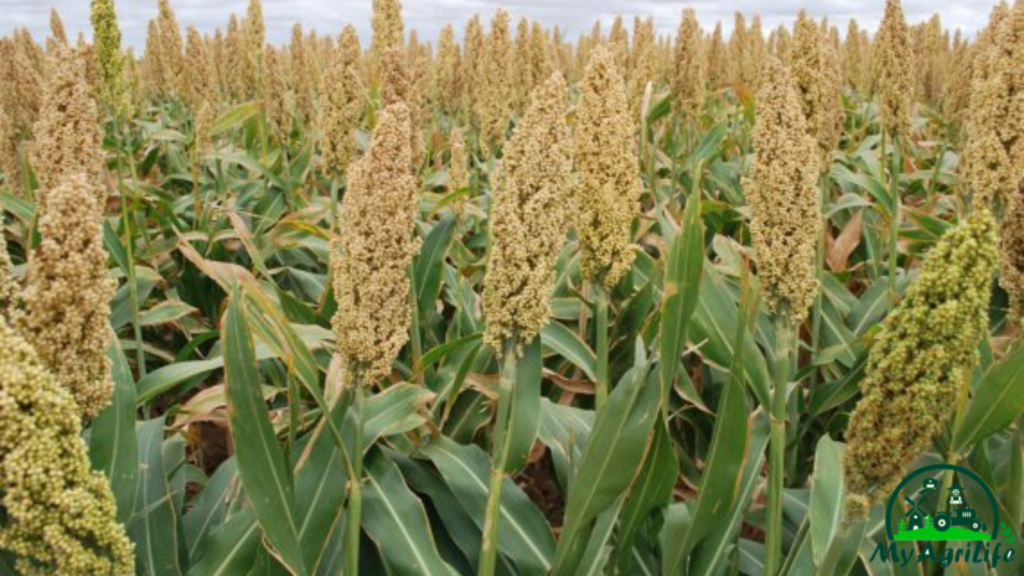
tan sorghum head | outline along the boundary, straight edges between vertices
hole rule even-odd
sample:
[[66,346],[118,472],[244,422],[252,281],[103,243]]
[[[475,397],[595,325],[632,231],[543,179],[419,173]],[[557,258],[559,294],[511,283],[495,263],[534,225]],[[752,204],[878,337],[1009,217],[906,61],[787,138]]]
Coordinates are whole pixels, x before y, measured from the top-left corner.
[[960,30],[957,29],[952,52],[950,59],[950,69],[948,75],[948,80],[944,87],[944,94],[942,104],[942,110],[952,121],[963,124],[969,107],[972,93],[973,63],[973,55],[970,43],[962,39]]
[[529,23],[526,18],[520,18],[517,25],[511,62],[513,66],[512,74],[513,82],[513,108],[517,114],[521,114],[525,107],[530,93],[535,82],[530,54],[530,38]]
[[707,50],[707,62],[708,78],[713,87],[717,87],[729,81],[729,67],[730,69],[729,56],[730,56],[728,47],[724,40],[721,22],[717,22],[710,39]]
[[162,71],[163,93],[167,95],[179,95],[183,93],[184,71],[184,50],[180,27],[173,9],[170,5],[168,0],[158,0],[159,15],[158,20],[160,55],[159,59]]
[[447,113],[454,114],[460,109],[462,102],[462,77],[460,49],[456,41],[453,26],[449,24],[442,29],[439,37],[434,77],[433,96],[434,103]]
[[216,102],[216,90],[213,83],[215,77],[211,69],[209,56],[207,55],[205,43],[194,25],[189,25],[187,32],[187,37],[185,57],[184,94],[194,109],[198,110],[204,102]]
[[22,44],[9,38],[0,38],[0,107],[8,117],[14,134],[19,138],[28,136],[39,115],[43,93],[42,75],[33,63],[32,57],[26,50]]
[[216,103],[212,101],[202,101],[199,107],[195,114],[194,143],[193,152],[195,156],[194,161],[197,165],[204,154],[209,151],[212,145],[211,132],[212,126],[216,119],[217,107]]
[[521,346],[528,345],[548,322],[555,261],[563,243],[570,214],[567,209],[571,186],[572,147],[565,117],[568,106],[565,81],[559,73],[555,73],[534,91],[526,112],[505,148],[499,171],[492,184],[493,196],[489,222],[490,248],[484,281],[483,304],[487,325],[484,337],[486,342],[501,352],[506,341],[513,339]]
[[59,14],[56,8],[52,8],[50,14],[50,41],[56,44],[67,45],[68,43],[68,39],[65,27]]
[[676,97],[677,109],[683,111],[691,118],[695,118],[702,110],[706,78],[706,58],[703,52],[702,32],[694,10],[689,8],[684,11],[677,33],[675,47],[673,86]]
[[95,184],[83,173],[68,174],[49,192],[47,201],[39,216],[40,245],[29,255],[25,289],[22,295],[25,313],[19,320],[19,330],[36,349],[41,359],[53,372],[58,381],[72,393],[87,421],[108,403],[112,388],[109,361],[106,354],[110,332],[110,302],[114,296],[115,282],[108,277],[102,233],[103,210]]
[[804,320],[818,288],[814,267],[814,257],[821,226],[820,203],[816,186],[818,154],[814,139],[808,134],[798,89],[788,70],[773,57],[769,57],[756,103],[757,108],[752,140],[755,156],[750,177],[744,187],[752,215],[750,226],[758,261],[758,276],[768,309],[775,314],[784,314],[797,324]]
[[314,113],[314,103],[317,91],[315,74],[315,64],[314,55],[306,46],[306,40],[303,34],[301,25],[297,23],[293,25],[291,41],[289,48],[292,80],[294,88],[296,103],[305,118],[310,119]]
[[263,59],[265,77],[264,84],[266,88],[262,99],[267,119],[271,128],[281,142],[290,138],[294,124],[294,116],[295,98],[286,61],[287,55],[282,53],[276,48],[268,44],[265,48],[265,53]]
[[[449,182],[448,186],[450,194],[468,188],[470,184],[468,155],[461,132],[458,128],[453,128],[451,132],[450,149],[450,162],[448,172]],[[454,201],[452,208],[455,213],[461,217],[464,212],[468,197],[464,194],[460,194]]]
[[842,61],[844,81],[856,90],[864,90],[869,83],[869,62],[870,46],[858,25],[856,19],[850,18],[842,50]]
[[[36,140],[32,148],[32,163],[39,185],[37,198],[38,210],[44,210],[47,198],[51,190],[68,175],[83,172],[87,175],[90,182],[98,182],[102,162],[99,127],[96,105],[89,92],[80,56],[75,49],[68,47],[58,47],[52,55],[44,88],[43,104],[39,119],[35,127]],[[103,188],[89,187],[98,195],[98,199],[105,199],[107,193]]]
[[359,124],[363,109],[363,90],[359,75],[359,61],[361,53],[358,37],[355,28],[349,24],[342,32],[337,50],[331,59],[324,80],[324,89],[321,93],[320,118],[320,136],[325,171],[333,177],[341,176],[355,156],[356,148],[355,131]]
[[373,31],[370,53],[372,72],[372,78],[376,81],[381,81],[380,75],[385,65],[383,61],[387,52],[391,49],[405,49],[405,36],[404,23],[402,17],[402,6],[400,0],[373,0],[372,32]]
[[884,130],[890,134],[909,135],[911,116],[911,110],[916,82],[916,77],[908,27],[899,0],[887,0],[884,16],[874,42],[872,62],[876,93],[880,111],[881,120]]
[[349,168],[348,184],[342,205],[339,226],[341,234],[332,257],[333,283],[338,307],[333,319],[338,349],[348,366],[355,369],[368,382],[390,374],[391,365],[408,339],[412,312],[410,301],[409,264],[420,246],[414,235],[418,199],[416,183],[411,173],[412,154],[409,145],[410,117],[405,103],[395,103],[382,110],[366,155]]
[[264,59],[266,42],[265,38],[266,32],[265,24],[260,0],[250,0],[245,18],[242,23],[238,44],[239,52],[236,56],[240,73],[237,77],[243,82],[239,88],[242,93],[240,97],[264,96],[264,91],[268,89]]
[[996,227],[988,209],[979,209],[966,221],[948,231],[929,251],[917,278],[909,288],[903,301],[883,322],[870,350],[866,375],[860,386],[863,395],[851,417],[846,430],[847,447],[843,457],[844,476],[849,494],[872,503],[883,501],[905,475],[913,462],[943,429],[962,380],[977,363],[979,345],[987,335],[991,282],[998,261]]
[[790,67],[801,97],[802,107],[807,123],[808,133],[817,141],[819,152],[819,168],[826,172],[831,166],[832,151],[836,148],[842,132],[844,113],[840,93],[842,81],[839,58],[833,45],[811,18],[801,11],[794,27],[793,46]]
[[423,158],[425,146],[420,128],[421,121],[421,97],[411,76],[407,61],[407,56],[405,46],[387,49],[381,61],[382,66],[381,77],[381,99],[384,106],[399,103],[405,103],[408,111],[410,122],[410,148],[412,155],[412,166],[419,166]]
[[484,63],[485,42],[483,28],[479,15],[474,15],[467,22],[465,26],[462,47],[462,58],[461,73],[464,86],[463,95],[463,107],[470,115],[475,117],[484,74],[481,69]]
[[499,8],[491,20],[490,29],[477,77],[480,83],[476,114],[480,131],[483,151],[487,152],[490,146],[499,146],[504,139],[512,109],[513,92],[512,71],[512,48],[509,29],[509,14]]
[[19,574],[26,576],[129,576],[135,573],[133,549],[123,526],[117,523],[115,503],[108,481],[98,472],[92,470],[85,444],[80,436],[80,414],[71,395],[61,387],[37,356],[32,347],[0,319],[0,348],[5,352],[0,358],[0,505],[5,511],[5,521],[0,529],[0,547],[13,556]]
[[22,191],[23,178],[22,174],[19,149],[20,149],[20,140],[16,125],[8,114],[0,107],[0,171],[3,175],[3,185],[9,192],[19,195]]
[[627,85],[630,110],[634,118],[638,118],[644,94],[648,83],[656,81],[655,44],[656,40],[653,22],[653,18],[641,19],[637,17],[634,22],[634,30],[630,64]]
[[576,227],[582,253],[581,267],[584,280],[601,283],[606,289],[612,289],[630,269],[637,249],[631,240],[631,224],[638,210],[641,187],[638,162],[634,146],[634,126],[626,100],[624,83],[616,67],[614,56],[604,45],[595,49],[579,86],[580,98],[576,114],[576,130],[574,140],[574,160],[578,178],[576,190],[577,220]]

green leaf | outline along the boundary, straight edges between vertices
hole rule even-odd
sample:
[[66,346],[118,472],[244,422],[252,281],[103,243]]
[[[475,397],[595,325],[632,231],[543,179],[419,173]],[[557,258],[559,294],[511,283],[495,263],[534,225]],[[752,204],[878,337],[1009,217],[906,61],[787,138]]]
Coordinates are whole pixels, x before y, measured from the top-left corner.
[[575,575],[595,518],[615,503],[635,481],[649,444],[651,428],[657,414],[660,395],[655,374],[648,381],[649,367],[641,364],[627,372],[609,396],[605,405],[599,413],[586,445],[578,473],[569,490],[563,531],[557,550],[552,576]]
[[140,467],[134,517],[128,528],[129,536],[135,544],[139,568],[138,573],[147,576],[182,576],[183,564],[178,511],[174,507],[174,501],[167,481],[162,452],[164,429],[164,416],[155,419],[138,423],[136,433]]
[[704,226],[700,216],[702,194],[698,191],[691,194],[684,213],[682,233],[675,235],[669,247],[662,295],[660,333],[660,365],[662,404],[667,409],[668,401],[678,367],[678,360],[686,343],[689,323],[699,301],[699,294],[704,258]]
[[[712,533],[719,517],[730,513],[739,500],[740,480],[750,444],[746,389],[744,385],[745,373],[741,365],[752,318],[750,312],[750,291],[745,289],[741,298],[740,310],[734,338],[734,361],[718,412],[707,457],[707,465],[701,478],[698,498],[691,511],[689,526],[684,541],[677,545],[680,551],[679,561],[685,562],[691,549]],[[669,574],[685,572],[683,563],[670,566]]]
[[734,545],[745,517],[747,508],[753,500],[761,480],[761,475],[769,433],[768,417],[763,412],[757,412],[750,419],[751,440],[742,474],[739,479],[739,496],[737,504],[730,513],[721,517],[715,525],[713,530],[692,553],[688,572],[693,576],[708,576],[720,573],[729,559],[729,551]]
[[217,136],[232,129],[239,127],[246,122],[258,115],[261,109],[261,104],[258,100],[239,104],[225,111],[216,118],[210,130],[210,137]]
[[842,446],[832,440],[827,434],[818,440],[815,456],[814,471],[811,482],[810,506],[809,510],[811,543],[813,552],[813,563],[821,574],[826,560],[840,530],[844,495],[844,489],[842,475]]
[[668,431],[663,424],[659,423],[654,426],[654,435],[651,446],[637,480],[630,492],[623,509],[618,534],[616,555],[619,572],[623,573],[627,570],[632,559],[631,553],[634,539],[644,522],[654,510],[670,504],[673,490],[679,474],[679,466],[674,453]]
[[233,457],[220,464],[194,501],[190,509],[182,518],[186,547],[190,561],[194,562],[203,556],[212,531],[222,524],[227,515],[232,493],[237,491],[238,474],[236,461]]
[[362,527],[379,548],[385,562],[394,576],[457,576],[455,570],[442,559],[434,542],[426,513],[421,502],[406,485],[397,466],[379,451],[374,451],[366,462],[367,485],[363,496]]
[[1010,425],[1024,412],[1024,346],[1019,346],[1001,362],[991,367],[985,374],[975,392],[962,423],[955,431],[952,447],[954,453],[963,454],[969,446]]
[[541,338],[544,346],[555,352],[582,370],[592,382],[597,380],[596,371],[596,355],[579,336],[564,325],[557,322],[550,322],[541,332]]
[[242,484],[250,498],[264,533],[284,564],[297,576],[306,576],[307,571],[299,541],[293,492],[284,457],[268,417],[265,403],[260,388],[260,378],[253,344],[242,308],[240,293],[236,290],[232,296],[224,322],[222,340],[225,352],[225,369],[229,420]]
[[[498,533],[498,550],[515,564],[522,576],[542,576],[550,569],[555,549],[555,542],[545,518],[525,493],[510,479],[506,478],[503,483],[500,504],[500,529]],[[459,502],[473,520],[476,527],[482,531],[487,501],[490,466],[488,455],[474,445],[460,445],[441,435],[421,450],[437,467]]]
[[89,454],[93,468],[102,471],[110,482],[117,507],[118,522],[127,524],[131,517],[136,495],[139,470],[138,444],[135,431],[135,383],[123,351],[116,339],[112,339],[107,352],[112,364],[113,396],[111,404],[98,414],[92,424],[89,440]]
[[211,534],[205,552],[200,559],[188,572],[188,576],[231,576],[247,574],[253,566],[260,548],[261,530],[253,508],[245,508],[214,529]]
[[141,326],[155,326],[168,323],[173,322],[197,311],[195,307],[177,300],[167,300],[147,310],[141,312],[140,319]]
[[[695,342],[702,342],[698,352],[706,361],[723,369],[730,366],[735,367],[733,338],[736,333],[739,312],[737,305],[725,280],[713,267],[705,266],[703,280],[700,287],[700,299],[691,328],[693,333],[690,339]],[[748,334],[741,355],[744,378],[757,399],[764,406],[768,405],[769,378],[766,360],[753,341],[753,337]]]
[[503,469],[509,471],[514,471],[525,465],[532,451],[536,439],[541,417],[541,407],[540,403],[543,362],[541,356],[541,341],[535,338],[532,343],[525,348],[521,357],[517,360],[514,385],[508,423],[508,450]]
[[421,317],[426,317],[426,312],[432,309],[440,291],[444,262],[455,231],[457,227],[458,221],[454,216],[448,215],[432,227],[424,240],[419,253],[413,264],[413,275],[416,300]]

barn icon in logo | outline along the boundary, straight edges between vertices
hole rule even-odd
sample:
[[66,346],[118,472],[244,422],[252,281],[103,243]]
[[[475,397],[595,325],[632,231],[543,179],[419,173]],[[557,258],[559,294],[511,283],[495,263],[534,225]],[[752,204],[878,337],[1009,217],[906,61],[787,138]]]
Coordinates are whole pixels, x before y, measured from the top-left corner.
[[[962,467],[945,464],[937,464],[916,470],[906,477],[895,490],[888,501],[886,528],[890,539],[898,541],[990,541],[998,538],[999,516],[995,497],[991,490],[979,476]],[[951,473],[953,480],[947,488],[940,487],[941,479]],[[902,507],[896,504],[900,498],[906,505]]]

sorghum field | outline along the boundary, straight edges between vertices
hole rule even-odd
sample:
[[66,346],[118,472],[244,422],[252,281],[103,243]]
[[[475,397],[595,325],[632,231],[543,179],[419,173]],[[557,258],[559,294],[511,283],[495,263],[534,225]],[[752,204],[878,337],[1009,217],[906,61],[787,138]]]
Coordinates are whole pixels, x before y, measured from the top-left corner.
[[[113,0],[91,0],[93,33],[70,39],[55,11],[47,39],[18,30],[0,44],[0,576],[441,575],[445,576],[1022,574],[1016,555],[1024,507],[1024,419],[1024,2],[996,7],[985,30],[968,38],[938,18],[908,24],[898,0],[887,0],[879,30],[844,29],[802,11],[791,26],[765,31],[759,18],[736,14],[732,33],[702,29],[693,10],[681,11],[677,35],[659,36],[651,19],[619,20],[574,37],[497,9],[426,41],[403,16],[399,0],[373,0],[372,42],[362,46],[355,30],[294,30],[289,45],[268,45],[260,0],[210,35],[182,25],[164,0],[139,53],[123,45]],[[897,486],[914,469],[933,464],[958,464],[990,488],[993,506],[974,487],[966,493],[981,522],[1001,536],[968,561],[952,543],[891,542],[886,520],[904,522],[914,504]],[[936,469],[938,494],[968,481],[966,473]]]

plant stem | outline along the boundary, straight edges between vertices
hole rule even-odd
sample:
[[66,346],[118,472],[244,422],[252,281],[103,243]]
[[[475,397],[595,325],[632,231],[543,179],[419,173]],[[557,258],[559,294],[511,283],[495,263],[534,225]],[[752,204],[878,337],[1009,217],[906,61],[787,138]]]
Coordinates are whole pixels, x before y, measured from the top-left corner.
[[889,190],[892,203],[892,211],[890,223],[890,248],[888,264],[888,282],[891,300],[893,307],[898,303],[898,291],[896,278],[898,259],[898,236],[900,224],[900,200],[898,186],[898,171],[900,155],[900,151],[898,138],[893,138],[893,158],[889,178]]
[[610,384],[609,371],[609,349],[608,294],[599,281],[592,284],[595,301],[596,315],[596,338],[597,372],[596,395],[596,407],[599,411],[608,397]]
[[[410,344],[411,344],[412,360],[415,382],[422,385],[424,381],[423,367],[421,366],[422,350],[422,345],[420,329],[421,323],[420,311],[418,305],[417,295],[415,290],[410,290],[409,294],[411,310]],[[410,264],[408,270],[410,285],[416,286],[416,282],[413,265]]]
[[[819,284],[819,288],[816,295],[812,313],[811,346],[811,353],[812,369],[810,374],[809,395],[809,401],[813,406],[819,375],[819,370],[813,367],[814,356],[819,350],[824,298],[823,292],[825,257],[827,247],[826,236],[828,232],[828,220],[826,218],[818,239],[818,246],[816,258],[816,274]],[[828,200],[828,174],[822,174],[819,180],[820,203],[823,213]]]
[[[126,255],[126,272],[129,290],[133,330],[136,350],[136,359],[139,378],[143,377],[147,374],[143,339],[141,328],[141,317],[135,268],[134,255],[134,237],[132,223],[129,213],[128,203],[122,167],[123,163],[123,147],[127,139],[126,132],[122,130],[120,123],[115,114],[114,119],[114,128],[116,133],[117,171],[121,213],[126,239],[125,245]],[[134,163],[128,154],[130,166],[134,177]]]
[[492,452],[493,460],[489,483],[489,490],[483,532],[482,546],[477,576],[494,576],[496,567],[498,528],[500,517],[500,506],[501,490],[504,478],[504,468],[508,446],[508,429],[513,388],[516,376],[517,359],[516,354],[516,343],[514,338],[509,338],[504,347],[504,362],[500,378],[497,420],[494,432]]
[[350,488],[347,522],[345,537],[345,574],[354,576],[359,574],[359,554],[361,523],[362,494],[363,445],[364,423],[364,400],[365,392],[363,388],[363,383],[357,371],[353,378],[354,392],[353,413],[356,431],[353,440],[352,469],[353,473],[349,480]]
[[776,338],[775,384],[771,401],[770,421],[769,470],[768,501],[768,514],[765,525],[766,533],[766,555],[765,574],[771,575],[777,574],[782,558],[782,500],[784,484],[786,433],[786,415],[787,391],[791,367],[790,364],[795,330],[789,315],[780,311],[774,318]]
[[1010,479],[1008,485],[1007,509],[1010,514],[1008,525],[1012,527],[1020,527],[1024,517],[1024,432],[1022,428],[1024,424],[1024,418],[1019,418],[1016,427],[1011,443]]

